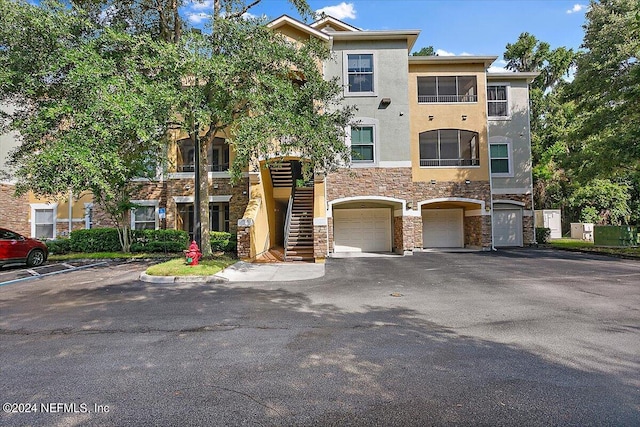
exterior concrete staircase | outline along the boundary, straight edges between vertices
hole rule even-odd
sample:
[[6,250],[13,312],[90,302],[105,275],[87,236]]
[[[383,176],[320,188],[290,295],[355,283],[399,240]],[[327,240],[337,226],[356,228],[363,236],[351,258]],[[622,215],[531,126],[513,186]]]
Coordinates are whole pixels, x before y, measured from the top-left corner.
[[290,213],[288,213],[285,241],[285,261],[314,261],[314,228],[313,224],[314,204],[314,191],[312,187],[310,188],[294,188],[293,191]]
[[275,164],[270,167],[270,172],[272,180],[273,187],[281,188],[282,187],[292,187],[293,183],[293,177],[292,162],[287,161]]

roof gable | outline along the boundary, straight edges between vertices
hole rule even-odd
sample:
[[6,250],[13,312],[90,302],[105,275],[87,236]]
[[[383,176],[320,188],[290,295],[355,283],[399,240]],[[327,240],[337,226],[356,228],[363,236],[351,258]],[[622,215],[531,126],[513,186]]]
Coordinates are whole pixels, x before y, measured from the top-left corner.
[[309,25],[314,28],[324,32],[345,32],[362,31],[358,28],[350,25],[342,21],[330,16],[325,16]]
[[330,36],[325,33],[314,28],[302,22],[290,17],[287,15],[283,15],[268,23],[267,27],[274,30],[282,30],[288,27],[298,31],[309,35],[317,38],[321,40],[328,41],[330,40]]

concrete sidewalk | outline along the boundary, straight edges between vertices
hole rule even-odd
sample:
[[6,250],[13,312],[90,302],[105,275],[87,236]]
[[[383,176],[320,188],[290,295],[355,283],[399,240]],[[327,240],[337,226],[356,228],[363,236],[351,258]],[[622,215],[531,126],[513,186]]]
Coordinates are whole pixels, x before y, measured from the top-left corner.
[[270,282],[297,281],[314,279],[323,277],[325,273],[325,264],[303,263],[250,263],[239,261],[220,272],[212,276],[150,276],[143,272],[140,277],[141,281],[152,283],[213,283],[217,282],[221,283],[226,282]]

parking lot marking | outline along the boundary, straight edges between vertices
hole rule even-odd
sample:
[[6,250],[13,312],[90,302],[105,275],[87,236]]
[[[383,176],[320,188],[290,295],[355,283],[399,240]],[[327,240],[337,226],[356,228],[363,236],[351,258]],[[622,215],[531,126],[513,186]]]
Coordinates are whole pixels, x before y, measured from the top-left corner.
[[39,273],[32,269],[26,269],[26,271],[34,276],[40,276],[40,273]]
[[76,271],[92,267],[100,266],[109,264],[105,261],[76,267],[72,266],[68,269],[42,274],[39,274],[33,271],[36,275],[31,276],[12,280],[4,282],[0,282],[0,286],[3,286],[16,283],[34,279],[63,273],[72,271]]

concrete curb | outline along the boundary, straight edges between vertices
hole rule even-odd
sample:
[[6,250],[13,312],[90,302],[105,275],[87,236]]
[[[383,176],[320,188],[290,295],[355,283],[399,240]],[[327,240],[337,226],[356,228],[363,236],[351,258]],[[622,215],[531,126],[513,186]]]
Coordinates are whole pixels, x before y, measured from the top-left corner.
[[210,276],[155,276],[149,275],[144,272],[140,275],[139,280],[149,283],[160,284],[189,283],[224,283],[228,282],[228,279],[216,275]]

